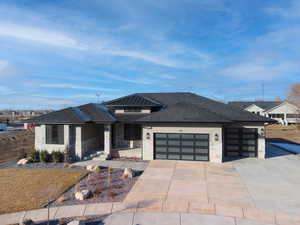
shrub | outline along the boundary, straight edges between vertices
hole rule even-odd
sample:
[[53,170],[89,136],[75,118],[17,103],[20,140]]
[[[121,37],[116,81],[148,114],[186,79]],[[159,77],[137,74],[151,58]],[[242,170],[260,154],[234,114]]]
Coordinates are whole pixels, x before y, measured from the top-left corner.
[[41,161],[46,163],[51,161],[51,155],[47,152],[49,151],[41,151],[40,154],[40,159]]
[[53,162],[57,163],[64,162],[64,154],[62,152],[58,151],[53,151],[51,154]]
[[40,153],[37,151],[33,151],[35,152],[30,152],[29,155],[28,159],[32,162],[40,162]]

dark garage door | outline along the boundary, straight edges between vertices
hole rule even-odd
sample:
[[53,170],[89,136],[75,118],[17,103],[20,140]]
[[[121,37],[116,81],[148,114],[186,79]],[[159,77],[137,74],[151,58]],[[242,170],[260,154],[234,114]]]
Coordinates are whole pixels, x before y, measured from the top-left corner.
[[155,159],[185,160],[208,161],[209,159],[209,134],[190,134],[160,133],[156,133],[154,140],[154,155]]
[[257,134],[258,130],[255,128],[226,128],[225,131],[225,156],[229,156],[250,157],[257,157],[257,140],[258,136]]

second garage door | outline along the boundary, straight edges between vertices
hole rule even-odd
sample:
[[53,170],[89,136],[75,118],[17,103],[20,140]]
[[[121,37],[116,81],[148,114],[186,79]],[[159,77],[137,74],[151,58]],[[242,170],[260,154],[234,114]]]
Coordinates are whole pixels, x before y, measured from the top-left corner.
[[258,130],[255,128],[226,128],[225,131],[225,156],[229,156],[250,157],[257,157],[257,151],[258,145],[257,140],[258,136]]
[[154,136],[154,158],[157,159],[183,160],[208,161],[209,159],[209,134],[193,134],[187,133],[183,134],[169,133],[156,133]]

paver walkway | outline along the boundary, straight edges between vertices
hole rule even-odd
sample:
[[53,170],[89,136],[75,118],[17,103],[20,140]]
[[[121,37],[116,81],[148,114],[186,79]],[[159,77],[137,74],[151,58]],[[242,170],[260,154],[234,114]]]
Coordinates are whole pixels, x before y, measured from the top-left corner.
[[148,164],[148,162],[136,161],[115,160],[100,161],[98,160],[86,160],[88,161],[83,161],[74,163],[74,165],[81,166],[86,167],[84,166],[93,165],[93,166],[96,165],[105,167],[118,168],[131,168],[134,170],[144,171],[146,168]]

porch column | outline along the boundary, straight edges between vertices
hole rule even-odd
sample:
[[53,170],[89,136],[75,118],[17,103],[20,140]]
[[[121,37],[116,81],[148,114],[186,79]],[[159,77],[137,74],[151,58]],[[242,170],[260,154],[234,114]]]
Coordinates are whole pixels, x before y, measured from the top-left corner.
[[108,156],[110,156],[112,147],[111,144],[111,126],[109,123],[108,125],[104,125],[104,153]]
[[75,140],[76,144],[75,145],[75,151],[76,159],[78,160],[82,159],[82,127],[80,126],[76,126],[75,131],[75,136],[76,134]]

